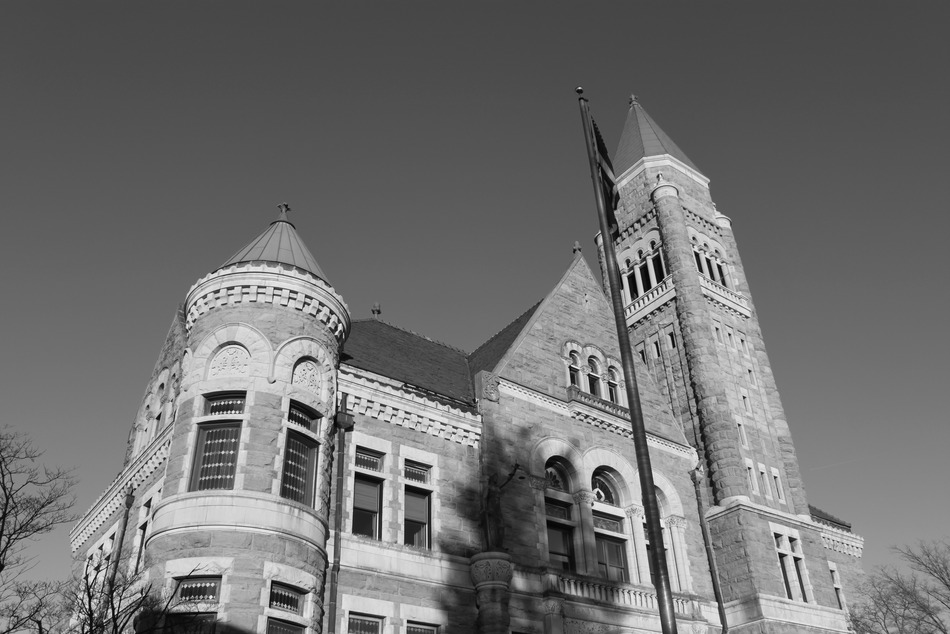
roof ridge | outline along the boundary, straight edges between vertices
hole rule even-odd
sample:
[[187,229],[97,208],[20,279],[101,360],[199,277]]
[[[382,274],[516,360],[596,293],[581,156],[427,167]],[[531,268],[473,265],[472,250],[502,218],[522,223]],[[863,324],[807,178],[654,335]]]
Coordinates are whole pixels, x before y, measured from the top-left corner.
[[537,309],[539,305],[546,299],[543,297],[527,309],[521,313],[492,335],[467,356],[469,357],[473,356],[480,350],[489,344],[502,334],[510,327],[529,313]]
[[466,364],[469,353],[458,347],[432,338],[426,335],[416,332],[404,327],[393,324],[383,319],[368,317],[369,318],[355,319],[350,323],[367,322],[377,322],[382,323],[390,327],[412,335],[426,340],[459,353],[466,357]]

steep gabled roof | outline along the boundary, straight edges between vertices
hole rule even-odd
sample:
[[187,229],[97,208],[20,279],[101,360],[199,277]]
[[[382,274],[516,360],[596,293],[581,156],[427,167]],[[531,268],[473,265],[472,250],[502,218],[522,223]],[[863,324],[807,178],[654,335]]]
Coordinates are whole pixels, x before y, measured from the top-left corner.
[[469,356],[469,367],[473,376],[482,370],[493,371],[522,331],[540,305],[541,300],[507,326],[493,336],[472,353]]
[[245,262],[265,261],[285,264],[305,270],[327,282],[327,278],[311,253],[297,233],[295,226],[287,218],[286,211],[290,208],[281,204],[279,216],[259,235],[225,262],[222,267]]
[[474,390],[465,352],[376,319],[353,320],[350,334],[344,345],[341,361],[348,365],[376,373],[472,406],[474,405]]
[[625,123],[613,162],[615,174],[619,177],[641,159],[647,157],[666,155],[670,155],[695,170],[700,171],[685,154],[655,122],[637,101],[635,97],[631,97],[630,105]]

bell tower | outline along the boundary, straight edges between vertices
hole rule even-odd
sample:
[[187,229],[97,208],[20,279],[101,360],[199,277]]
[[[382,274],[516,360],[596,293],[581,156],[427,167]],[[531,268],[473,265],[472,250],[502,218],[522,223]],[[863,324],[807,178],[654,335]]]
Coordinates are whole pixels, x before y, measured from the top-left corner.
[[288,218],[289,206],[281,204],[278,218],[219,268],[196,282],[187,294],[180,318],[183,343],[180,388],[160,499],[152,508],[152,525],[144,550],[151,585],[213,607],[216,618],[244,631],[321,631],[332,455],[340,349],[350,330],[349,312]]
[[716,550],[723,596],[731,627],[742,632],[742,625],[758,618],[795,621],[805,608],[816,612],[808,617],[834,628],[842,628],[841,613],[826,610],[838,605],[824,584],[829,568],[817,526],[812,521],[794,449],[729,218],[718,211],[709,194],[709,180],[650,116],[633,96],[614,162],[620,198],[615,245],[622,277],[626,320],[637,361],[645,366],[660,386],[687,438],[698,454],[704,511]]

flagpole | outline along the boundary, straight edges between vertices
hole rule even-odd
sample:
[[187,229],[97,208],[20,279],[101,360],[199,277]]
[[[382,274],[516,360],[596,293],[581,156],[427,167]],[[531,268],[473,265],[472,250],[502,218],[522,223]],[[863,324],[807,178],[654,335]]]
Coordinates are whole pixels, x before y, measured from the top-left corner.
[[677,629],[656,493],[634,366],[632,350],[626,325],[620,293],[621,281],[602,188],[599,162],[596,154],[593,127],[587,100],[583,96],[583,89],[578,87],[579,102],[594,189],[607,273],[607,279],[618,337],[640,484],[653,566],[661,626],[663,634],[677,634]]

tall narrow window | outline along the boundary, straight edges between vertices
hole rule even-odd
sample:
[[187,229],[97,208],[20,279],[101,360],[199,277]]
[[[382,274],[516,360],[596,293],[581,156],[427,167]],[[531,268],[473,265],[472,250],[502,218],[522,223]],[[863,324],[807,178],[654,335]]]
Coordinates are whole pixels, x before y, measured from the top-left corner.
[[759,474],[761,486],[761,490],[765,497],[770,499],[772,498],[771,489],[769,482],[769,477],[767,474],[766,468],[763,464],[759,463]]
[[549,524],[547,528],[548,538],[549,559],[552,565],[563,570],[570,571],[574,570],[573,548],[572,541],[573,543],[572,528],[558,524]]
[[666,274],[662,258],[660,252],[656,252],[656,253],[652,258],[652,262],[656,278],[658,283],[663,280],[666,276]]
[[755,374],[751,368],[749,368],[748,370],[747,368],[747,373],[748,379],[751,385],[756,386],[757,386],[757,382],[755,378]]
[[569,377],[570,385],[576,387],[580,387],[580,361],[576,352],[571,352],[569,356],[570,359],[569,364]]
[[719,281],[723,286],[728,288],[726,277],[722,264],[716,262],[716,266],[719,276]]
[[310,506],[314,505],[314,494],[317,458],[317,443],[304,435],[288,430],[284,455],[281,493],[282,497]]
[[422,548],[429,548],[430,538],[429,534],[430,514],[430,496],[428,492],[407,487],[405,491],[405,509],[404,544]]
[[589,392],[595,396],[601,396],[600,387],[600,371],[598,362],[594,357],[590,357],[588,361],[589,370],[588,375]]
[[781,503],[785,503],[784,493],[782,488],[780,475],[778,470],[772,466],[771,473],[775,491],[776,492],[776,496]]
[[670,348],[675,350],[677,348],[676,337],[674,333],[670,331],[667,335]]
[[781,530],[790,532],[773,532],[774,541],[787,598],[799,601],[808,602],[808,597],[806,589],[806,574],[803,555],[801,549],[800,541],[797,537],[797,532],[793,532],[788,529],[781,528]]
[[829,562],[829,569],[833,586],[835,591],[838,609],[843,610],[845,609],[845,605],[840,577],[837,570],[835,562]]
[[636,272],[635,268],[627,277],[628,286],[631,298],[631,301],[636,299],[639,297],[639,293],[637,285]]
[[701,258],[700,252],[694,250],[694,256],[697,269],[700,274],[704,274]]
[[748,440],[745,428],[742,422],[737,420],[736,423],[740,441],[743,447],[748,447]]
[[742,395],[742,400],[743,408],[746,413],[751,413],[751,405],[749,399],[749,397],[745,395]]
[[704,259],[707,269],[707,277],[715,281],[715,274],[712,263],[709,257],[707,255]]
[[143,503],[140,512],[140,517],[142,520],[139,525],[137,533],[137,547],[133,572],[138,573],[141,569],[145,547],[145,541],[147,536],[151,515],[152,499],[150,498]]
[[598,557],[598,565],[601,576],[610,580],[615,581],[628,582],[628,576],[624,541],[618,540],[598,535],[595,537]]
[[381,492],[383,482],[359,476],[356,476],[354,482],[353,525],[352,530],[354,534],[362,535],[376,539],[380,539]]
[[618,380],[618,374],[615,368],[608,368],[607,385],[607,392],[608,400],[613,403],[619,403]]
[[234,485],[241,426],[240,422],[229,422],[225,423],[203,424],[198,426],[195,461],[191,481],[190,490],[232,489]]
[[645,262],[639,266],[639,271],[643,288],[644,293],[648,292],[653,286],[648,270],[649,266],[647,262]]

